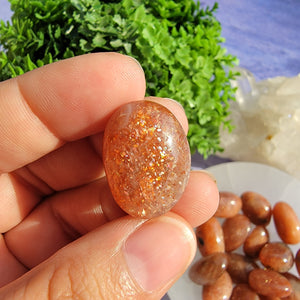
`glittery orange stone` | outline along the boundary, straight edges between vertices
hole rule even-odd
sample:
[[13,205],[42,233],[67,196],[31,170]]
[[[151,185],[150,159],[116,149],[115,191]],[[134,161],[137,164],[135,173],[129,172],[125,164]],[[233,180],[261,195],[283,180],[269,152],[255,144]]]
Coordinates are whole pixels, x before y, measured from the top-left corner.
[[174,206],[184,192],[189,176],[191,164],[190,149],[183,129],[174,115],[165,107],[157,103],[149,101],[138,101],[123,105],[114,113],[108,122],[104,133],[103,158],[107,179],[114,199],[123,210],[134,217],[151,218],[164,214]]

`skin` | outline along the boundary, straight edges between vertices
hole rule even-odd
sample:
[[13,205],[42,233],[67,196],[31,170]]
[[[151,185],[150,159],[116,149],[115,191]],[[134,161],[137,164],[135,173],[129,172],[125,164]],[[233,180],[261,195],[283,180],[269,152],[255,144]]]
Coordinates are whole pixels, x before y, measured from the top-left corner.
[[[160,299],[188,267],[196,251],[196,242],[192,228],[201,224],[213,215],[218,203],[218,192],[214,179],[205,172],[192,172],[188,185],[183,196],[170,213],[149,221],[133,218],[125,214],[114,202],[106,181],[102,161],[102,138],[106,123],[113,111],[121,105],[131,101],[144,99],[146,85],[143,70],[137,62],[129,57],[114,53],[99,53],[81,56],[52,64],[0,83],[0,268],[0,299]],[[188,125],[183,109],[171,99],[150,98],[169,108],[179,120],[187,133]],[[174,248],[173,255],[167,255]]]

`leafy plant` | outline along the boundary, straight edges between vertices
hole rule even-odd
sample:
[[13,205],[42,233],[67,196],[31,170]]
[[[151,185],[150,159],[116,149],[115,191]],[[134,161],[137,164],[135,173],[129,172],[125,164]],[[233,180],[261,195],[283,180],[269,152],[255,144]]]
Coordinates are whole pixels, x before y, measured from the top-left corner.
[[229,54],[222,47],[221,26],[214,16],[217,6],[202,8],[192,0],[120,0],[110,1],[88,0],[10,0],[13,15],[10,22],[0,24],[0,42],[4,50],[0,53],[0,80],[4,80],[58,60],[90,52],[115,51],[132,56],[139,60],[144,69],[147,82],[147,94],[175,99],[183,105],[189,121],[189,130],[188,137],[192,153],[197,149],[204,157],[221,150],[219,143],[219,130],[221,126],[232,128],[228,119],[229,101],[234,99],[234,90],[229,83],[236,75],[230,68],[237,62],[236,58]]

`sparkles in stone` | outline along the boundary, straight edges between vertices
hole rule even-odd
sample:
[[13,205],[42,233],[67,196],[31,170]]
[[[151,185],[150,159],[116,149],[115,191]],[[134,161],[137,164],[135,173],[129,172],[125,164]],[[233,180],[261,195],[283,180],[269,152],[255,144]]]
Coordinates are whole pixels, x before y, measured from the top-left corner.
[[150,218],[164,214],[174,206],[181,196],[188,181],[191,163],[189,146],[183,129],[178,121],[172,113],[162,105],[149,101],[139,101],[126,104],[119,108],[111,117],[105,129],[103,149],[103,157],[106,174],[111,191],[115,200],[122,209],[129,214],[136,217]]

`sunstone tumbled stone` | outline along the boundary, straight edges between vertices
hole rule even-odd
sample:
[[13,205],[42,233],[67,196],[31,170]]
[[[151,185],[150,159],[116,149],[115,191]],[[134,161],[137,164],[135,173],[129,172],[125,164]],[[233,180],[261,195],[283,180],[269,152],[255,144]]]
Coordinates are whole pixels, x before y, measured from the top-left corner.
[[181,125],[174,115],[165,107],[155,102],[147,101],[137,101],[123,105],[113,114],[109,120],[104,133],[103,158],[107,179],[114,199],[123,210],[132,216],[146,218],[150,218],[164,214],[174,206],[183,193],[189,178],[191,163],[190,150],[185,133]]

